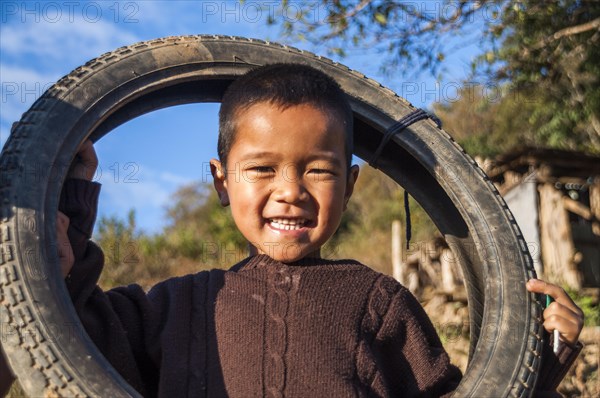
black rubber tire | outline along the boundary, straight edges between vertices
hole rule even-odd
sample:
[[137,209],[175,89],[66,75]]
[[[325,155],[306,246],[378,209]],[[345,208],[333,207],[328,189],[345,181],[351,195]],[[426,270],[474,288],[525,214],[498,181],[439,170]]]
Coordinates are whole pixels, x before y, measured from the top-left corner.
[[[1,217],[0,312],[3,330],[2,347],[26,392],[33,396],[52,394],[63,396],[139,396],[105,360],[82,329],[60,277],[55,245],[55,222],[59,196],[66,172],[80,143],[90,136],[95,141],[117,126],[139,115],[172,105],[196,102],[219,102],[224,90],[231,81],[254,66],[275,62],[288,62],[310,64],[335,78],[348,95],[355,115],[355,154],[369,160],[389,125],[414,109],[409,103],[373,80],[332,61],[291,47],[244,38],[216,36],[183,36],[147,41],[118,49],[91,61],[61,79],[38,99],[14,127],[1,155]],[[380,158],[379,167],[407,190],[423,206],[446,239],[460,263],[465,277],[470,309],[471,349],[468,369],[455,396],[528,396],[535,384],[541,349],[541,305],[536,296],[525,291],[525,281],[534,275],[533,265],[524,240],[511,213],[491,182],[471,158],[442,130],[430,118],[419,122],[391,139]]]

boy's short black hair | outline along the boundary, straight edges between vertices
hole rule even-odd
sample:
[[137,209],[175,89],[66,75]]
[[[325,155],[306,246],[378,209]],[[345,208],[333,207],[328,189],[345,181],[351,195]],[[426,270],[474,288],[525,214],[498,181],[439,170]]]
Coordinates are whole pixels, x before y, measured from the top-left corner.
[[235,139],[236,121],[239,112],[245,110],[254,105],[263,102],[278,105],[285,109],[291,106],[303,104],[310,104],[327,111],[334,113],[339,122],[344,124],[346,161],[348,169],[351,164],[353,149],[353,114],[345,94],[335,80],[324,73],[310,66],[299,64],[286,64],[278,63],[259,67],[250,71],[232,82],[223,96],[219,113],[219,124],[218,155],[222,164],[226,166],[228,154]]

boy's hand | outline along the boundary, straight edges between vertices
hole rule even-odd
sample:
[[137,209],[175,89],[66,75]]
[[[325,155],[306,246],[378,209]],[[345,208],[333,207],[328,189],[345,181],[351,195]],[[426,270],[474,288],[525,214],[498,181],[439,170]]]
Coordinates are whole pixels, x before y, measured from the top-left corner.
[[58,211],[56,224],[58,253],[61,267],[61,272],[64,279],[69,274],[74,262],[74,254],[67,233],[70,219],[62,212]]
[[86,140],[80,146],[67,175],[67,178],[81,179],[91,181],[95,174],[98,164],[98,159],[91,140]]
[[[91,140],[86,140],[80,146],[66,177],[91,181],[95,174],[98,164],[98,159]],[[68,216],[58,210],[56,224],[58,252],[61,268],[61,272],[64,278],[69,274],[74,263],[75,258],[71,244],[68,237],[68,230],[70,221]]]
[[532,292],[545,294],[551,296],[554,300],[543,312],[544,323],[543,326],[550,333],[554,330],[558,331],[562,340],[572,345],[576,343],[583,326],[584,318],[583,311],[578,307],[561,287],[538,279],[532,279],[527,282],[526,287],[528,291]]

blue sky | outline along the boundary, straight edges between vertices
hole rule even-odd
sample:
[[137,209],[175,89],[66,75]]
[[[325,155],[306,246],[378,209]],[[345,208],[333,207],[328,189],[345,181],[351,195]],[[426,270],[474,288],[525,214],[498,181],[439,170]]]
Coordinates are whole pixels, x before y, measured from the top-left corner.
[[[111,1],[2,1],[0,28],[0,147],[6,142],[11,127],[42,93],[61,77],[90,59],[124,45],[165,36],[195,34],[214,34],[235,35],[277,41],[281,39],[279,28],[266,26],[269,15],[277,20],[287,19],[293,21],[293,8],[287,15],[277,12],[274,1],[262,2],[270,7],[258,13],[257,1],[234,2],[230,1]],[[138,227],[147,232],[158,232],[165,225],[164,210],[173,192],[183,184],[198,180],[211,181],[207,171],[208,160],[216,155],[218,104],[192,104],[156,111],[131,121],[110,133],[96,144],[100,165],[96,180],[103,184],[98,215],[125,217],[130,208],[135,208]],[[461,80],[468,75],[470,59],[479,52],[478,43],[459,45],[461,39],[449,38],[456,41],[458,49],[450,54],[445,63],[447,72],[441,81],[426,74],[405,79],[399,74],[392,77],[382,75],[370,51],[352,51],[350,56],[336,60],[377,80],[417,106],[427,108],[433,101],[452,98]],[[287,43],[325,56],[325,51],[302,42],[294,41]],[[429,2],[412,2],[434,10]]]

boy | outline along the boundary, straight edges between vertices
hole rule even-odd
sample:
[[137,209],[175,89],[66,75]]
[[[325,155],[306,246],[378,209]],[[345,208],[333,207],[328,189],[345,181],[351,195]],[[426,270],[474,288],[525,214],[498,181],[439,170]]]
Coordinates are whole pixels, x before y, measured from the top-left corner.
[[[352,113],[339,86],[327,76],[311,68],[298,65],[273,65],[259,68],[236,80],[224,95],[220,112],[219,160],[210,160],[214,183],[222,205],[230,207],[237,227],[249,242],[250,256],[227,271],[214,270],[167,280],[155,286],[147,295],[136,285],[103,292],[95,285],[102,267],[102,252],[89,239],[93,224],[99,184],[89,183],[98,160],[89,141],[79,152],[82,161],[74,166],[70,179],[65,184],[60,209],[70,217],[59,213],[58,238],[74,251],[62,250],[60,254],[67,286],[86,330],[103,354],[134,388],[146,396],[225,396],[244,397],[277,396],[311,397],[448,395],[459,383],[462,374],[451,363],[424,311],[410,293],[391,278],[377,273],[353,260],[327,260],[320,258],[320,248],[336,230],[358,177],[358,165],[351,166],[352,142]],[[530,290],[549,293],[556,298],[555,310],[546,314],[567,343],[574,344],[581,328],[578,309],[559,288],[533,281]],[[569,364],[577,351],[564,344]]]

